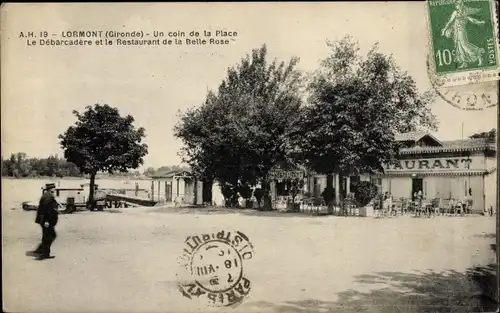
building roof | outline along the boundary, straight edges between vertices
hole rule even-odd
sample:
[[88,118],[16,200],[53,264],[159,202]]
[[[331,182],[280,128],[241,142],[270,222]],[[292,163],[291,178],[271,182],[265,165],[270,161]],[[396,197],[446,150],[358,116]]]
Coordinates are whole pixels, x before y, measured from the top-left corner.
[[426,132],[418,131],[413,131],[415,132],[399,133],[395,134],[395,140],[398,141],[417,141],[423,137],[427,134]]
[[470,151],[474,151],[489,150],[496,151],[496,147],[495,143],[491,142],[484,138],[477,138],[473,139],[469,139],[448,141],[443,141],[442,146],[438,147],[422,147],[402,148],[400,151],[401,154],[428,153],[451,152]]
[[436,137],[429,133],[424,131],[416,131],[412,132],[402,133],[395,134],[395,140],[398,141],[411,141],[416,142],[420,140],[425,137],[429,137],[434,141],[439,144],[442,144],[442,142],[436,138]]
[[482,148],[488,145],[490,143],[485,139],[487,138],[473,138],[475,139],[456,140],[443,142],[443,145],[448,148],[463,148],[461,147],[470,148],[478,148],[476,147]]
[[154,173],[151,177],[154,179],[157,178],[173,178],[174,176],[185,177],[192,177],[192,173],[188,172],[190,171],[182,170],[172,170],[174,171],[168,170],[158,170],[158,171]]

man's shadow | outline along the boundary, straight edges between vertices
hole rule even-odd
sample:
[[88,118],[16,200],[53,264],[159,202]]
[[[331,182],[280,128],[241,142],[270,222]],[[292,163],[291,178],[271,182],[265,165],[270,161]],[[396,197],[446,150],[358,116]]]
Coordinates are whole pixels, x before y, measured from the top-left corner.
[[41,254],[41,252],[38,252],[37,249],[33,249],[35,250],[30,250],[26,251],[25,255],[28,257],[33,257],[35,258],[40,256]]
[[25,253],[26,256],[31,257],[32,257],[36,260],[39,260],[52,259],[56,257],[51,255],[51,256],[44,257],[43,258],[42,253],[38,252],[35,250],[30,250]]

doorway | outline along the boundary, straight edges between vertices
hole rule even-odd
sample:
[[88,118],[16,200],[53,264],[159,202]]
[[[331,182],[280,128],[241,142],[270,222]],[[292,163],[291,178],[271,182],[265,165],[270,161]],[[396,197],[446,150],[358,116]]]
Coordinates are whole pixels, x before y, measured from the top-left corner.
[[166,182],[165,183],[165,200],[168,202],[172,201],[172,185],[170,183]]
[[421,191],[423,195],[423,179],[421,178],[413,178],[412,181],[412,190],[411,194],[412,198],[412,201],[415,201],[415,193],[417,193],[420,191]]
[[213,194],[212,196],[212,191],[213,181],[203,181],[202,184],[202,202],[204,203],[208,203],[211,205],[213,201],[212,200]]
[[321,195],[323,190],[321,190],[321,186],[319,178],[314,177],[314,192],[313,197],[316,198],[321,198]]

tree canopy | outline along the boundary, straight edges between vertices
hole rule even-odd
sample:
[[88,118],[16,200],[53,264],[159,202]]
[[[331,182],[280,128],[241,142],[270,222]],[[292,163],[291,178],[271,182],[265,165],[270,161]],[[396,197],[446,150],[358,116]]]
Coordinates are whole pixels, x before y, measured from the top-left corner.
[[56,155],[45,158],[29,158],[26,153],[22,152],[11,154],[11,156],[7,159],[2,159],[2,176],[21,177],[41,177],[46,176],[50,177],[54,176],[59,177],[78,177],[82,176],[78,168],[75,164],[68,162],[64,159],[60,158]]
[[68,128],[65,133],[59,136],[66,160],[75,164],[81,172],[90,175],[90,190],[89,203],[93,202],[93,196],[95,176],[98,172],[105,171],[110,173],[117,172],[127,172],[129,168],[136,169],[143,163],[143,158],[148,152],[147,145],[141,142],[145,136],[145,130],[141,127],[136,129],[133,125],[134,118],[129,115],[122,117],[117,109],[105,104],[97,104],[93,106],[87,106],[83,113],[72,111],[77,119],[75,125]]
[[[182,157],[200,177],[218,180],[222,185],[225,198],[235,196],[239,185],[254,185],[261,182],[263,188],[264,202],[269,193],[269,172],[278,164],[288,165],[300,163],[317,172],[325,174],[336,173],[347,175],[383,170],[382,164],[394,160],[399,148],[394,138],[396,133],[425,129],[435,130],[438,122],[429,107],[435,96],[430,92],[419,92],[413,79],[398,67],[392,57],[381,53],[375,44],[365,57],[360,54],[358,44],[349,36],[341,40],[327,43],[331,51],[328,57],[321,62],[319,69],[312,74],[307,85],[304,75],[295,68],[299,59],[293,58],[287,63],[275,61],[266,63],[267,46],[256,49],[236,66],[229,69],[217,92],[209,92],[202,106],[185,112],[174,129],[175,135],[183,141]],[[308,105],[303,104],[304,90],[308,95]]]
[[180,116],[180,122],[174,127],[175,135],[184,142],[182,153],[183,158],[199,176],[216,180],[223,184],[226,195],[235,194],[239,184],[252,185],[259,183],[266,185],[269,171],[279,162],[286,162],[290,156],[289,132],[298,120],[302,101],[300,90],[303,75],[295,68],[298,62],[298,58],[292,58],[289,62],[267,61],[267,49],[264,44],[260,49],[255,49],[237,65],[228,69],[227,76],[222,82],[216,92],[209,92],[203,106],[189,110]]
[[412,131],[421,128],[436,129],[437,122],[429,107],[433,99],[432,92],[419,93],[413,79],[406,73],[400,70],[391,56],[385,55],[378,51],[378,46],[374,45],[365,57],[360,56],[358,44],[351,37],[346,37],[341,40],[327,43],[331,51],[330,55],[321,62],[319,70],[314,73],[308,87],[310,105],[305,108],[295,139],[302,153],[303,161],[317,172],[328,174],[333,172],[350,175],[382,169],[381,163],[393,160],[397,153],[398,147],[394,139],[395,133]]
[[476,133],[469,137],[469,138],[473,139],[484,138],[489,142],[495,142],[496,138],[497,132],[496,128],[494,128],[489,131],[485,132],[480,132]]

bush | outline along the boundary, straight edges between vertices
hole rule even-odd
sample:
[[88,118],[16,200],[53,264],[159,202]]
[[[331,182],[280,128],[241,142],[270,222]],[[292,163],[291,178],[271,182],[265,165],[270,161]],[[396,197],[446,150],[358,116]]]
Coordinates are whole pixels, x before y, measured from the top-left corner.
[[263,190],[260,188],[256,188],[253,193],[254,196],[259,206],[259,208],[262,203],[261,200],[262,202],[263,194]]
[[238,189],[238,194],[243,198],[247,200],[251,198],[252,194],[252,190],[250,186],[246,185],[239,185],[237,189]]
[[366,205],[373,199],[377,196],[378,192],[377,186],[372,183],[368,181],[362,181],[357,184],[356,188],[357,192],[356,191],[355,197],[356,201],[362,206]]
[[327,186],[322,193],[322,196],[325,202],[325,204],[329,205],[332,204],[333,201],[335,197],[335,189],[331,186]]
[[237,197],[238,195],[237,190],[235,190],[238,188],[228,183],[222,183],[221,186],[221,191],[224,197],[226,207],[237,207],[238,205]]

